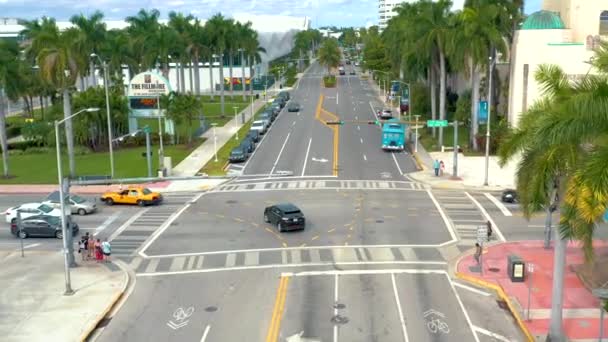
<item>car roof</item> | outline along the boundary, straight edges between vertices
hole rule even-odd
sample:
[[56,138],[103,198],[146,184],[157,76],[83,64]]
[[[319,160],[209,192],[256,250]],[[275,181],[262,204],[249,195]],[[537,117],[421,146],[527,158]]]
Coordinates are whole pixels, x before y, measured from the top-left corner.
[[243,147],[239,145],[240,146],[238,146],[234,148],[233,148],[231,152],[244,152],[243,149]]
[[43,203],[24,203],[19,206],[19,208],[38,208]]
[[255,120],[257,121],[253,121],[252,125],[263,125],[264,123],[264,121],[262,120]]
[[295,211],[299,211],[301,210],[294,205],[295,204],[289,203],[280,203],[273,206],[284,212]]

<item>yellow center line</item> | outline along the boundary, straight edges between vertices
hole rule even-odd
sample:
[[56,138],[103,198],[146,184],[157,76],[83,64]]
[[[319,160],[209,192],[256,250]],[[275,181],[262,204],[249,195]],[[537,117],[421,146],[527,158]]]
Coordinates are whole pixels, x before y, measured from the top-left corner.
[[334,228],[329,230],[326,232],[330,233],[336,230],[334,229],[336,228]]
[[278,340],[279,332],[285,304],[286,295],[289,279],[290,277],[282,276],[279,283],[275,300],[275,303],[266,339],[266,342],[277,342]]
[[339,120],[339,117],[332,113],[322,108],[323,103],[325,95],[321,94],[318,102],[315,115],[315,119],[322,123],[325,126],[329,128],[333,131],[333,157],[332,172],[334,176],[338,176],[338,169],[339,147],[339,126],[333,125],[327,125],[324,120],[322,120],[320,116],[321,112],[331,117],[335,120]]
[[306,243],[304,243],[299,246],[301,247],[305,247],[306,245]]
[[234,218],[235,221],[240,222],[244,222],[244,220],[239,218]]

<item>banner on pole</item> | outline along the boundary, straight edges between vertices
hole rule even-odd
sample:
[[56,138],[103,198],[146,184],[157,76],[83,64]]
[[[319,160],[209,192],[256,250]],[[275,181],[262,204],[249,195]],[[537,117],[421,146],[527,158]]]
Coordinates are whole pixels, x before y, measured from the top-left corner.
[[478,123],[480,124],[484,124],[487,122],[488,116],[488,102],[486,101],[480,101],[478,107]]

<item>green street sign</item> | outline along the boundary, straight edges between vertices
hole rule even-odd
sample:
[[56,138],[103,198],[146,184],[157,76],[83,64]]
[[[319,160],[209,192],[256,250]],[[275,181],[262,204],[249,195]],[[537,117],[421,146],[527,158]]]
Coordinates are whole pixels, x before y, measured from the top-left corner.
[[143,129],[144,132],[147,133],[151,133],[151,128],[148,126],[144,126]]
[[448,121],[446,120],[427,120],[427,127],[447,127],[448,125]]

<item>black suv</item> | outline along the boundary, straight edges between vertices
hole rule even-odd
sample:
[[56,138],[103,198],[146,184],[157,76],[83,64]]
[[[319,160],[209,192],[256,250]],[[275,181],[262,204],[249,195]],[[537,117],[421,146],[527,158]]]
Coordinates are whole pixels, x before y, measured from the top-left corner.
[[290,93],[285,91],[283,91],[278,94],[278,97],[285,98],[285,99],[287,102],[290,98]]
[[248,155],[246,151],[245,151],[243,147],[240,146],[235,148],[231,151],[229,158],[229,161],[232,163],[238,162],[242,162],[246,161]]
[[245,137],[242,141],[240,145],[240,146],[246,153],[251,154],[255,149],[255,144],[251,138],[247,137]]
[[272,224],[276,224],[279,232],[291,230],[303,230],[305,227],[305,217],[301,210],[291,203],[281,203],[283,204],[278,204],[265,208],[264,213],[264,221]]
[[255,130],[250,130],[247,134],[246,138],[247,137],[250,138],[252,141],[256,143],[259,142],[260,138],[260,136],[259,131]]

